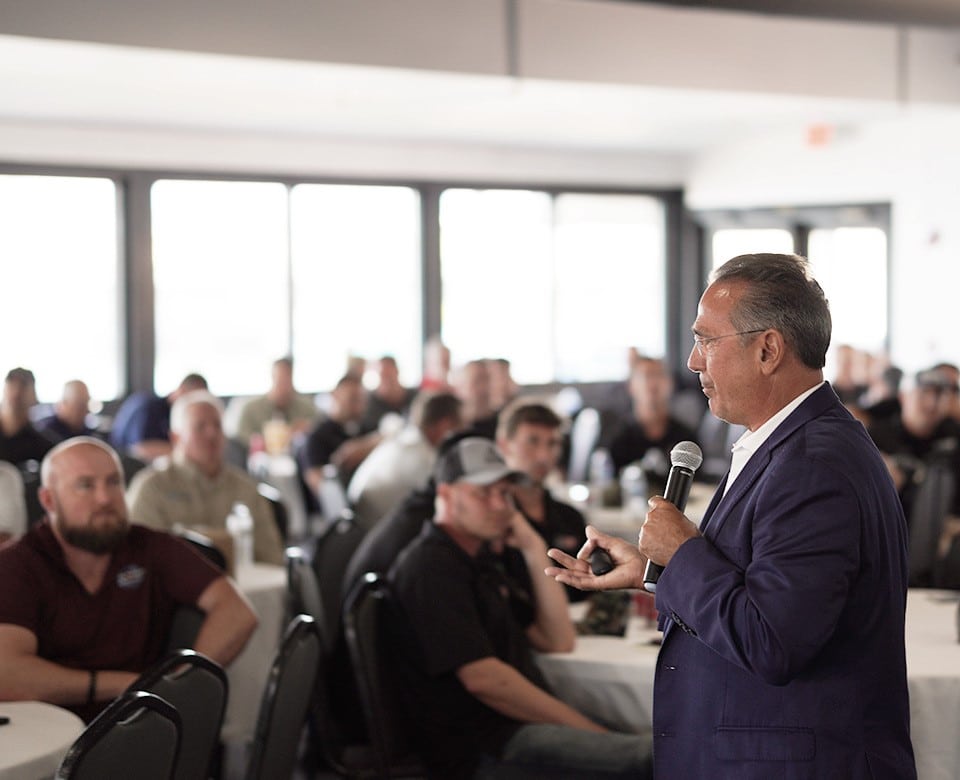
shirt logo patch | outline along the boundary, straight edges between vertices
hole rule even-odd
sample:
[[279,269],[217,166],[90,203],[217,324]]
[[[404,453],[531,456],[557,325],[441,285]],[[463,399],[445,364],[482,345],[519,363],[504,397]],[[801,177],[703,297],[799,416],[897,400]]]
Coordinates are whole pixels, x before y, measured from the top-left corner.
[[145,568],[136,564],[130,564],[125,566],[117,573],[116,582],[117,586],[122,589],[134,589],[140,586],[143,582],[145,578],[146,572]]

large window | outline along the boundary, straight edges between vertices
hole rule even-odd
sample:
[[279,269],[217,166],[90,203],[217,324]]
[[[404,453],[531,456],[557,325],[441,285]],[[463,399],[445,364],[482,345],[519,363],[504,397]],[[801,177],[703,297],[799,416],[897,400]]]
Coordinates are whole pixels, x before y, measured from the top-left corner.
[[[710,241],[713,269],[738,254],[763,252],[784,253],[797,252],[809,257],[812,273],[821,285],[830,304],[833,327],[830,351],[827,358],[827,374],[831,376],[837,346],[847,345],[865,353],[881,354],[886,351],[889,331],[888,314],[888,236],[889,208],[882,206],[851,206],[847,207],[796,208],[772,211],[758,210],[739,213],[704,214],[703,219],[713,228]],[[744,223],[739,227],[725,227],[723,223],[732,221]]]
[[40,400],[51,401],[59,398],[64,382],[77,378],[86,382],[94,398],[111,399],[122,391],[122,328],[118,259],[117,190],[112,180],[100,178],[0,175],[0,277],[3,287],[3,304],[0,308],[0,375],[15,366],[25,366],[35,373]]
[[660,200],[645,196],[569,194],[553,195],[537,191],[448,189],[441,195],[440,208],[443,337],[456,364],[480,357],[503,357],[511,360],[514,377],[522,383],[606,380],[625,374],[627,348],[632,345],[655,356],[665,353],[664,216]]
[[420,200],[417,191],[402,187],[303,184],[292,188],[291,205],[293,291],[293,353],[296,359],[298,382],[310,389],[329,389],[343,375],[350,355],[372,360],[389,353],[397,359],[402,381],[413,385],[419,381],[422,334]]
[[287,189],[280,183],[174,180],[156,181],[151,193],[156,333],[155,387],[160,394],[170,392],[189,371],[204,373],[213,392],[223,394],[263,393],[268,387],[271,362],[289,352],[290,328]]

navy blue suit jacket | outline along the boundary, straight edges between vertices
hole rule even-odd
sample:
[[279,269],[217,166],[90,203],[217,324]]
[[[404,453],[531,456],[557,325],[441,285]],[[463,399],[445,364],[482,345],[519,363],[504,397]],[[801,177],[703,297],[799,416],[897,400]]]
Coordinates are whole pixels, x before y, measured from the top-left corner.
[[904,618],[906,594],[906,526],[897,493],[877,451],[861,424],[846,411],[828,384],[805,399],[753,455],[725,497],[721,484],[702,522],[703,537],[685,542],[659,577],[656,606],[667,621],[655,681],[654,718],[655,776],[666,779],[793,780],[797,778],[851,780],[916,778],[909,732],[909,709],[904,648]]

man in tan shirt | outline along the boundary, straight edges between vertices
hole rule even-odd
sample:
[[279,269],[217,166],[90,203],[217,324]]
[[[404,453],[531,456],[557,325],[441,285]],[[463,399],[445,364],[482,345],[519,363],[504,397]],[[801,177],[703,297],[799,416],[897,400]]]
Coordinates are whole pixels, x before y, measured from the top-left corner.
[[131,483],[127,496],[132,515],[138,523],[162,530],[172,530],[176,527],[203,526],[225,530],[227,518],[235,502],[243,503],[250,509],[254,522],[254,559],[259,562],[282,564],[284,559],[284,544],[275,522],[271,505],[258,493],[255,481],[242,470],[224,461],[225,439],[222,427],[222,402],[207,391],[195,391],[177,399],[171,412],[172,459],[166,463],[154,465],[138,473]]

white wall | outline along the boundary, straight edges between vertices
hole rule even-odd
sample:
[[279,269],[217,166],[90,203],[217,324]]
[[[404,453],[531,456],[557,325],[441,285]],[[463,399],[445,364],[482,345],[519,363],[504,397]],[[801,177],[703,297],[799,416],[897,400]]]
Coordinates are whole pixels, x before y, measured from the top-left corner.
[[810,146],[802,133],[746,140],[737,145],[716,149],[697,160],[691,167],[686,190],[688,206],[695,209],[770,207],[786,205],[819,205],[864,202],[888,202],[892,204],[891,267],[891,356],[895,362],[910,371],[944,359],[960,363],[960,336],[957,319],[960,285],[960,152],[960,119],[954,114],[916,112],[905,109],[899,117],[857,129],[839,129],[836,140],[825,146]]

